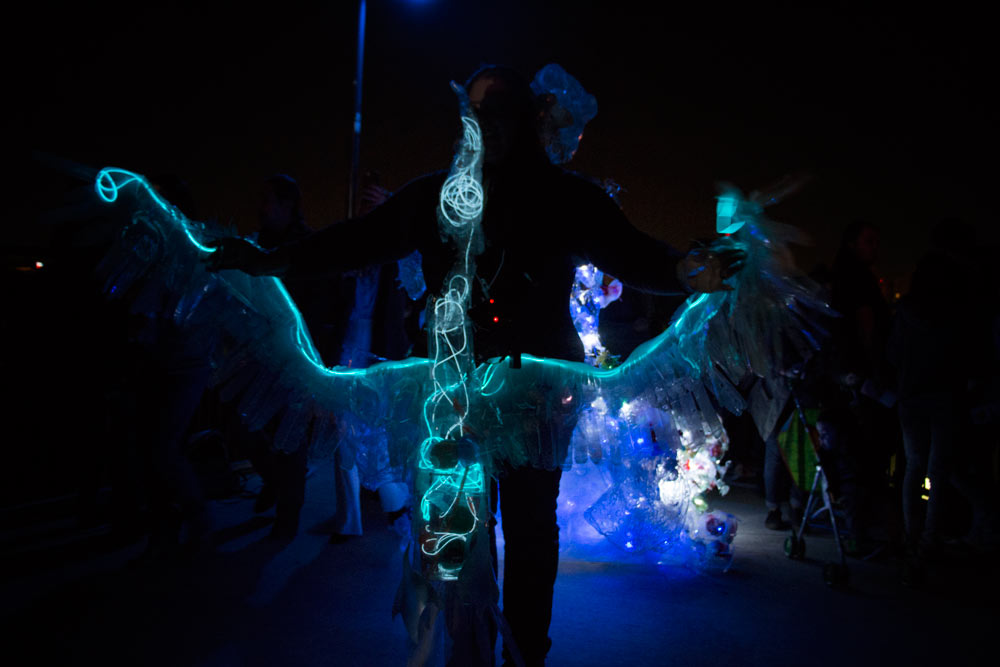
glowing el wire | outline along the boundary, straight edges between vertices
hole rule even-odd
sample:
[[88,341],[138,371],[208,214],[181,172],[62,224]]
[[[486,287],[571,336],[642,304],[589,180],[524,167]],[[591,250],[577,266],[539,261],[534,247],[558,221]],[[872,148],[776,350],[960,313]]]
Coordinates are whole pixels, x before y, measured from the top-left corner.
[[430,537],[421,544],[422,553],[434,557],[454,541],[465,542],[480,524],[474,495],[484,493],[482,464],[478,461],[470,463],[459,461],[452,468],[437,468],[430,459],[430,450],[441,442],[462,438],[471,398],[469,381],[474,369],[471,334],[467,313],[475,267],[472,259],[475,239],[479,236],[484,200],[481,173],[483,143],[481,131],[473,115],[464,89],[452,84],[460,99],[463,137],[439,196],[438,217],[443,235],[454,240],[459,252],[441,295],[433,301],[431,327],[431,376],[432,392],[425,401],[422,412],[427,434],[419,448],[418,467],[428,472],[433,480],[420,500],[421,515],[426,523],[432,520],[432,507],[435,498],[448,499],[435,519],[444,520],[458,505],[467,506],[473,518],[472,526],[464,533],[434,530],[430,522],[424,526]]
[[120,189],[133,182],[145,189],[147,193],[182,229],[190,241],[199,251],[208,253],[215,252],[215,248],[204,244],[194,235],[192,223],[175,207],[166,202],[147,181],[144,177],[129,171],[122,169],[108,167],[103,169],[99,172],[95,182],[95,189],[99,197],[107,203],[111,203],[117,200]]
[[[95,191],[102,201],[112,204],[116,201],[122,188],[134,183],[146,193],[160,208],[184,233],[189,242],[200,252],[209,253],[215,252],[216,248],[204,244],[196,234],[198,227],[184,216],[178,209],[164,200],[145,178],[138,174],[124,169],[108,167],[100,170],[95,180]],[[308,333],[308,328],[301,314],[281,280],[275,277],[267,277],[282,297],[293,317],[295,329],[293,336],[297,346],[304,357],[319,372],[332,377],[359,376],[377,369],[380,372],[385,370],[406,369],[428,364],[427,359],[415,358],[375,365],[367,369],[329,368],[325,366]]]

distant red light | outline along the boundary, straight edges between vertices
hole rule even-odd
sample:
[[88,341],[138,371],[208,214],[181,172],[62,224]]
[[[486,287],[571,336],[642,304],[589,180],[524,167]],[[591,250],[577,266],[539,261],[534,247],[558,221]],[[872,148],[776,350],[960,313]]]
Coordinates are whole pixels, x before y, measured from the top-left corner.
[[499,322],[499,318],[495,316],[494,318],[493,316],[493,321],[494,323],[498,323]]

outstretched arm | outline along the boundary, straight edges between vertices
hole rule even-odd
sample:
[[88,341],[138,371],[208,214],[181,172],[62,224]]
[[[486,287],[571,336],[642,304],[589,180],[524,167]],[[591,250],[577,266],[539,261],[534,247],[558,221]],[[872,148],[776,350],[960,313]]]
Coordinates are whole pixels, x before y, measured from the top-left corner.
[[721,239],[709,245],[694,248],[678,263],[677,272],[678,279],[691,291],[700,293],[733,290],[724,281],[742,270],[746,260],[746,251],[727,241]]
[[225,239],[216,244],[217,251],[205,258],[211,270],[236,269],[254,275],[269,275],[302,278],[317,278],[402,258],[421,246],[423,237],[436,231],[435,209],[443,174],[433,174],[415,180],[365,216],[331,225],[295,241],[267,251],[242,238]]
[[723,282],[741,269],[746,258],[745,251],[722,239],[711,244],[695,248],[686,255],[666,243],[650,237],[632,226],[617,205],[597,188],[589,186],[578,213],[581,227],[573,237],[579,241],[576,250],[580,256],[633,288],[643,291],[662,294],[685,294],[693,292],[711,292],[732,289]]
[[242,237],[222,238],[211,244],[216,250],[203,258],[209,271],[229,270],[239,270],[254,276],[282,276],[288,270],[287,258],[276,249],[267,250]]

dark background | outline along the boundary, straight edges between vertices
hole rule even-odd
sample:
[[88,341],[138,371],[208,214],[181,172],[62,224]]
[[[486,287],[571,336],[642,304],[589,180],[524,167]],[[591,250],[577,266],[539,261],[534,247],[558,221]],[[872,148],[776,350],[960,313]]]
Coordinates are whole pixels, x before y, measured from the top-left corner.
[[[372,0],[368,9],[362,164],[380,172],[384,186],[396,188],[423,172],[448,166],[457,110],[447,81],[464,79],[482,62],[510,64],[530,76],[547,62],[559,62],[598,98],[599,110],[571,167],[598,177],[612,177],[626,189],[625,210],[638,227],[683,247],[691,237],[711,233],[716,182],[729,181],[748,191],[790,173],[810,172],[814,182],[772,215],[807,230],[817,245],[803,255],[806,266],[830,259],[842,227],[853,218],[867,218],[884,228],[882,273],[903,280],[923,248],[929,226],[946,216],[960,216],[994,240],[986,158],[994,118],[985,101],[994,77],[987,66],[988,26],[984,16],[959,4],[876,14],[864,8],[801,9],[763,6],[733,10],[717,3],[701,10],[661,4],[665,17],[628,3],[420,0]],[[200,215],[252,227],[259,179],[281,170],[302,182],[309,222],[320,227],[344,216],[349,161],[357,21],[356,2],[270,4],[267,8],[179,9],[143,3],[62,8],[35,6],[8,23],[20,45],[11,57],[13,139],[21,148],[97,168],[111,164],[150,175],[173,173],[190,183]],[[51,214],[52,198],[22,202],[9,242],[43,241],[60,216]],[[39,222],[32,209],[51,213]]]
[[[681,247],[713,232],[716,184],[727,180],[749,191],[789,174],[811,173],[809,186],[771,211],[773,218],[801,227],[813,241],[797,255],[805,270],[832,261],[843,226],[860,217],[883,229],[880,270],[892,292],[904,289],[933,224],[955,216],[976,227],[978,247],[996,246],[992,152],[995,111],[986,101],[994,86],[990,24],[982,14],[957,3],[885,13],[846,6],[820,9],[762,6],[733,10],[715,3],[698,10],[658,3],[656,12],[627,3],[424,0],[371,0],[367,30],[362,167],[379,171],[383,185],[395,190],[422,172],[448,167],[458,111],[448,81],[462,81],[482,63],[506,63],[530,76],[548,62],[559,62],[597,97],[599,108],[570,167],[623,185],[625,211],[637,227]],[[108,237],[90,182],[99,167],[113,165],[152,176],[172,174],[188,182],[199,216],[253,229],[261,179],[276,172],[287,172],[302,184],[308,223],[317,228],[344,217],[349,166],[357,21],[356,2],[326,2],[179,8],[152,3],[56,5],[34,3],[7,17],[4,48],[9,172],[4,200],[4,385],[15,395],[5,403],[8,443],[2,504],[64,488],[109,410],[99,386],[123,333],[120,316],[102,303],[92,270]]]

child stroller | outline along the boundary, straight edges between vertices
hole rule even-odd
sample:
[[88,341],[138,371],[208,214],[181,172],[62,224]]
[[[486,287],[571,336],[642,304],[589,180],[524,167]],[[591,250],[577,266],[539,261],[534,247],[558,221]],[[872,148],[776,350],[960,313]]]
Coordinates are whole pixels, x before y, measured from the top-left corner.
[[[804,468],[810,464],[814,466],[811,486],[801,520],[786,539],[784,545],[785,555],[791,559],[800,560],[805,557],[806,547],[804,536],[807,527],[811,521],[816,521],[825,515],[825,519],[829,521],[833,534],[839,560],[825,563],[823,567],[823,579],[830,588],[846,588],[849,583],[849,572],[828,477],[824,468],[825,452],[821,446],[819,430],[815,422],[811,423],[808,415],[801,405],[797,396],[792,392],[792,398],[795,408],[791,417],[788,430],[794,432],[790,435],[808,443],[809,449],[802,458],[799,467]],[[806,476],[801,474],[796,481],[801,483],[807,480]]]

